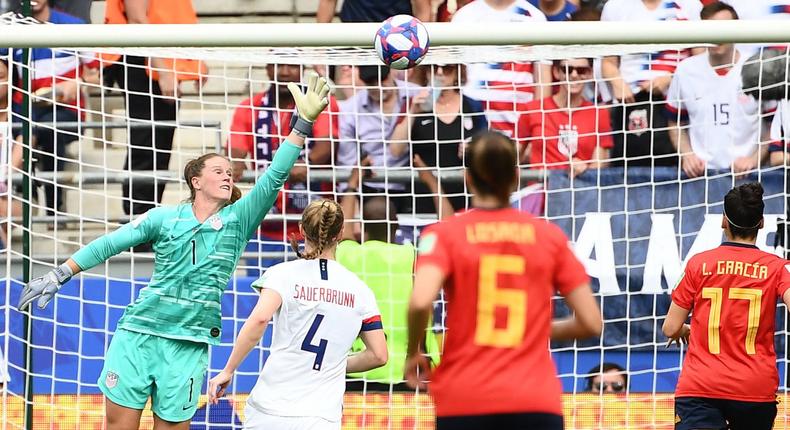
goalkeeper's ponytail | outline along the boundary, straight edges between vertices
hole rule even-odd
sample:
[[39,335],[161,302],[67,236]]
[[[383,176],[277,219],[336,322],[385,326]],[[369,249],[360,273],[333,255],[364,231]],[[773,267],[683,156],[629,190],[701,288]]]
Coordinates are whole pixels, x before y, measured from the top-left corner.
[[314,201],[307,206],[303,213],[302,218],[300,223],[304,232],[306,241],[310,246],[308,251],[304,253],[300,253],[296,239],[293,235],[290,239],[292,248],[301,258],[308,259],[314,259],[321,255],[324,251],[335,245],[344,223],[344,217],[342,209],[338,203],[332,200],[324,199]]
[[517,157],[516,144],[508,137],[498,132],[488,131],[474,136],[465,151],[465,161],[471,182],[477,194],[496,197],[500,201],[501,207],[509,206],[509,198],[517,182]]
[[231,195],[228,201],[225,205],[226,206],[234,203],[239,200],[242,196],[242,193],[240,189],[235,185],[233,185]]

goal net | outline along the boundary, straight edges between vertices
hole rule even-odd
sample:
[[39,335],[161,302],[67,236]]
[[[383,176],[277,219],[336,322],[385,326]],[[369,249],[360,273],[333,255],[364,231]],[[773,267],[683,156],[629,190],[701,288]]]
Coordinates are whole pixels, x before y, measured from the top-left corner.
[[[0,72],[1,193],[3,281],[0,291],[0,380],[3,384],[0,429],[103,429],[104,403],[97,385],[104,357],[122,312],[146,285],[153,269],[153,253],[145,244],[123,252],[66,284],[47,308],[21,313],[15,308],[24,282],[50,270],[90,241],[119,227],[152,206],[178,204],[190,195],[181,174],[187,161],[209,151],[230,155],[243,192],[263,172],[286,132],[293,106],[284,85],[313,70],[334,80],[333,100],[275,206],[251,240],[222,299],[221,345],[209,348],[209,377],[223,368],[237,334],[257,300],[249,284],[271,265],[296,258],[286,243],[307,203],[322,196],[350,203],[355,238],[373,238],[387,222],[383,240],[415,245],[423,227],[469,208],[469,191],[463,180],[463,144],[473,133],[490,126],[513,136],[519,149],[521,180],[511,199],[513,206],[556,222],[569,237],[592,279],[606,325],[600,339],[550,345],[562,383],[566,429],[671,429],[674,424],[672,396],[685,350],[666,346],[660,327],[670,302],[669,294],[689,256],[719,244],[723,195],[735,184],[758,180],[765,186],[766,218],[757,246],[780,255],[785,249],[775,241],[778,222],[786,215],[786,131],[772,122],[781,103],[766,97],[770,84],[759,79],[747,95],[739,88],[722,101],[696,91],[707,82],[683,81],[671,94],[669,82],[629,86],[632,96],[618,95],[606,65],[647,61],[657,78],[666,78],[693,46],[621,45],[553,46],[446,46],[432,48],[422,67],[406,72],[382,69],[370,48],[104,48],[4,50],[5,78]],[[360,275],[376,290],[390,344],[390,365],[380,371],[350,376],[344,410],[344,429],[434,428],[430,396],[405,389],[401,376],[405,350],[405,315],[411,278],[359,264]],[[191,428],[242,428],[245,401],[269,352],[271,328],[238,370],[225,400],[213,406],[202,396]],[[676,148],[678,140],[702,138],[708,133],[732,138],[719,143],[728,150],[709,148],[707,167],[690,176]],[[776,346],[780,375],[778,428],[786,425],[786,308],[777,309]],[[444,298],[439,297],[426,346],[437,361],[444,335]],[[175,72],[181,80],[177,93],[169,94],[148,77]],[[383,215],[358,209],[384,197]],[[356,170],[363,176],[354,190],[347,187]],[[555,315],[567,314],[560,298],[555,298]],[[142,426],[151,429],[153,419],[147,406]],[[755,62],[758,75],[769,59]],[[8,16],[5,25],[22,25]],[[787,61],[786,52],[771,60]],[[693,108],[705,110],[695,118]]]

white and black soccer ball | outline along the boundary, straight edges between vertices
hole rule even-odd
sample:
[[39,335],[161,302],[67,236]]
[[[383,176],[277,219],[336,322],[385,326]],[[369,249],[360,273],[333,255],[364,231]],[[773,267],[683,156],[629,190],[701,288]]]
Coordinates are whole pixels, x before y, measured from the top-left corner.
[[384,64],[392,68],[401,70],[411,68],[419,64],[427,54],[430,44],[427,30],[421,21],[410,15],[401,14],[393,16],[384,21],[376,33],[374,43],[377,55]]

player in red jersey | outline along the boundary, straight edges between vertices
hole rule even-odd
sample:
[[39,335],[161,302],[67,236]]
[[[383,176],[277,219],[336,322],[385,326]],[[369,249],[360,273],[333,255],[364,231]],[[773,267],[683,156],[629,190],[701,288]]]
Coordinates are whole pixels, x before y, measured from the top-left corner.
[[[461,215],[428,227],[420,241],[414,287],[409,306],[409,342],[405,374],[409,386],[424,388],[430,375],[429,363],[419,350],[434,300],[442,287],[447,299],[446,337],[442,361],[430,383],[430,391],[434,399],[438,430],[458,429],[517,428],[563,429],[561,387],[548,347],[550,339],[567,340],[599,335],[602,325],[600,311],[589,285],[589,278],[569,247],[568,240],[557,226],[509,207],[509,196],[518,179],[516,147],[512,140],[497,132],[489,132],[475,137],[466,149],[467,182],[473,192],[473,209]],[[576,316],[552,322],[552,297],[557,291],[563,296]]]
[[[777,411],[776,400],[778,380],[774,342],[776,303],[780,296],[786,304],[790,301],[790,267],[785,259],[759,250],[755,245],[758,230],[763,227],[763,187],[758,183],[750,183],[731,189],[724,198],[724,213],[722,225],[727,241],[717,248],[695,255],[689,260],[683,276],[672,294],[672,301],[662,330],[671,341],[690,341],[675,395],[676,429],[747,429],[751,430],[772,429]],[[684,323],[693,308],[691,325]]]

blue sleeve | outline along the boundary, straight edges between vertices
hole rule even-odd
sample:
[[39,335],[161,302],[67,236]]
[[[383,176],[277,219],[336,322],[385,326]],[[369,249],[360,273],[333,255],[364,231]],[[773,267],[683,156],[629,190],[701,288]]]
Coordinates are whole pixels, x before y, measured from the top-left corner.
[[777,152],[782,152],[787,150],[787,145],[785,144],[781,141],[774,141],[769,144],[768,148],[768,152],[770,153]]
[[83,271],[91,268],[105,261],[111,257],[136,245],[155,240],[162,224],[163,208],[155,208],[141,215],[131,222],[124,225],[112,232],[96,239],[72,255],[72,259]]
[[666,120],[675,122],[683,124],[688,123],[689,119],[688,112],[684,109],[679,110],[667,103],[662,111]]
[[51,9],[50,15],[49,22],[55,24],[87,24],[83,19],[62,11]]
[[271,208],[280,190],[283,186],[294,164],[300,155],[302,148],[291,143],[286,140],[276,151],[272,162],[263,175],[258,179],[250,192],[232,205],[241,223],[242,230],[248,238],[258,226]]

